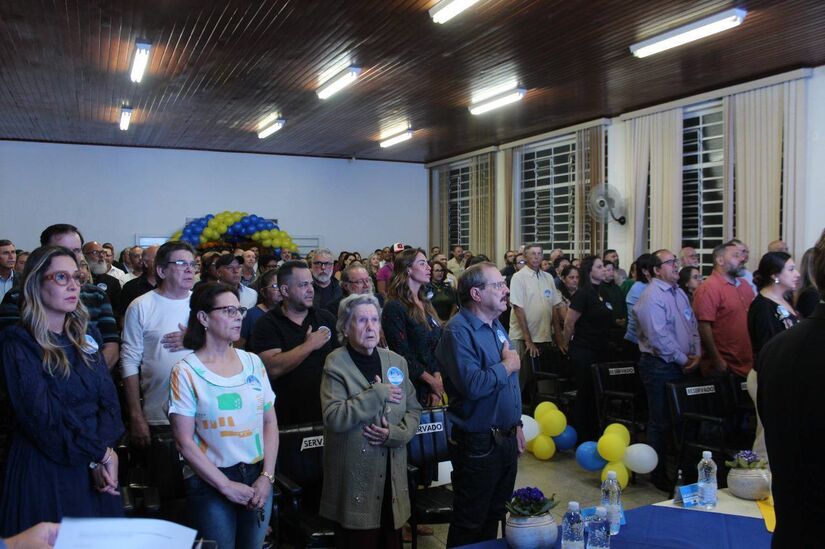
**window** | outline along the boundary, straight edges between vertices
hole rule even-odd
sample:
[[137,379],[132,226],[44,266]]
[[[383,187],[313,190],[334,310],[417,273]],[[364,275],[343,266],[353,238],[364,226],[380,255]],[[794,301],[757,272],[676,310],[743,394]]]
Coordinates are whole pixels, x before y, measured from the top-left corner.
[[[575,156],[576,143],[573,135],[553,142],[540,144],[526,149],[522,156],[521,187],[519,204],[521,241],[525,244],[534,242],[542,245],[545,249],[560,248],[567,254],[575,254],[574,229],[574,195],[576,177]],[[590,242],[589,222],[585,233],[585,249],[589,248]]]
[[721,103],[717,103],[707,104],[685,110],[683,126],[683,203],[682,236],[684,244],[695,247],[699,253],[702,271],[706,276],[713,268],[712,254],[713,248],[723,243],[724,233],[724,121]]
[[470,199],[470,165],[466,164],[451,166],[449,172],[449,193],[448,232],[450,248],[460,244],[464,249],[469,249]]

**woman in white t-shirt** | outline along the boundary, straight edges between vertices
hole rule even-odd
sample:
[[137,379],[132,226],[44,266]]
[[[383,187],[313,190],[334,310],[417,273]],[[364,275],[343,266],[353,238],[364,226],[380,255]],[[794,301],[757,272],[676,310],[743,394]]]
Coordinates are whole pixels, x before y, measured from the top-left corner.
[[275,398],[264,366],[257,356],[232,347],[232,343],[238,340],[245,309],[239,306],[237,291],[222,283],[206,283],[196,288],[190,300],[190,314],[183,346],[195,350],[175,365],[170,380],[169,416],[177,445],[187,465],[184,471],[188,510],[192,524],[203,538],[216,541],[220,548],[262,547],[272,506],[272,485],[278,448],[278,431],[274,405]]

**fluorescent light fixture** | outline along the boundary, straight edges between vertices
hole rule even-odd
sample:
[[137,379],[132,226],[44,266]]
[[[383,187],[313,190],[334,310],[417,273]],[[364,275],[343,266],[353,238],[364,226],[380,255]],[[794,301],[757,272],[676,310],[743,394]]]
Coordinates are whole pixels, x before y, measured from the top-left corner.
[[327,81],[318,89],[316,93],[320,99],[326,99],[354,82],[362,71],[361,67],[349,66]]
[[479,0],[442,0],[429,10],[430,16],[435,23],[443,24],[451,19],[463,11],[475,4]]
[[741,24],[747,14],[746,9],[734,8],[697,21],[635,44],[629,47],[634,56],[641,58],[692,42],[735,27]]
[[258,139],[264,139],[283,128],[286,122],[284,118],[280,117],[280,113],[276,112],[269,115],[258,124]]
[[503,106],[509,104],[513,103],[522,99],[526,92],[526,88],[516,88],[500,92],[495,95],[486,97],[485,99],[471,104],[469,108],[471,114],[478,115]]
[[149,56],[151,48],[151,44],[143,41],[136,42],[136,43],[131,75],[131,81],[137,83],[141,82],[143,75],[148,64]]
[[127,107],[123,106],[121,110],[120,122],[119,126],[122,131],[126,131],[129,127],[132,114],[132,108]]
[[400,133],[385,140],[380,142],[380,146],[383,148],[387,148],[407,140],[411,139],[413,132],[412,128],[408,128],[401,133]]

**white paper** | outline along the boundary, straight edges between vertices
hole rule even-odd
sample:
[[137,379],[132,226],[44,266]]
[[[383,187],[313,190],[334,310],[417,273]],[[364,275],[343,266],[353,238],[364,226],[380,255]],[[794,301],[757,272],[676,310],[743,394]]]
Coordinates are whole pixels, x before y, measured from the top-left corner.
[[114,547],[118,549],[144,549],[150,547],[154,549],[191,549],[196,535],[196,531],[172,522],[154,519],[127,518],[83,519],[65,518],[61,521],[59,533],[54,549],[110,549]]

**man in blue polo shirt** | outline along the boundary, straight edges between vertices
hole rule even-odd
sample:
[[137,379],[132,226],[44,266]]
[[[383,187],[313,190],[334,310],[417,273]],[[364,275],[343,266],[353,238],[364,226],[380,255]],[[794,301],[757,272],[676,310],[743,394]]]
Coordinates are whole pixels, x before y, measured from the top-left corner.
[[520,362],[518,353],[511,348],[506,330],[497,319],[506,308],[509,291],[502,275],[493,263],[483,262],[463,271],[458,281],[458,293],[461,309],[446,325],[436,352],[444,377],[444,385],[449,398],[448,414],[452,427],[449,451],[453,467],[454,515],[448,532],[447,547],[454,547],[497,538],[498,522],[504,518],[506,501],[512,496],[517,470],[517,458],[524,450],[525,444],[520,422],[521,412],[521,397],[518,378]]

